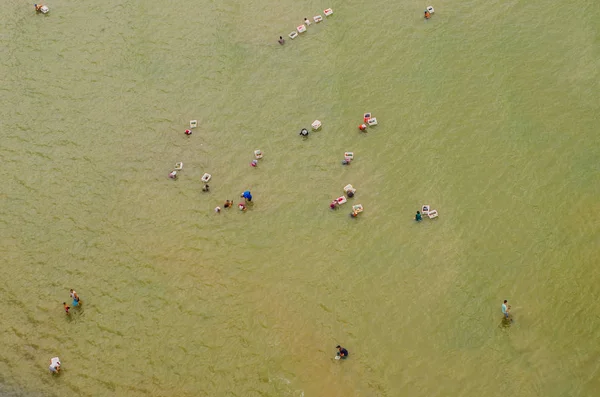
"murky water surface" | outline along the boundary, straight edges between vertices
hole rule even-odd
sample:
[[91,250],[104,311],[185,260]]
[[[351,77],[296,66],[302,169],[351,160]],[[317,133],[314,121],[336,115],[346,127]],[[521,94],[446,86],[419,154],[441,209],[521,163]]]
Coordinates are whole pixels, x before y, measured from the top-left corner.
[[[437,1],[432,19],[423,21],[424,3],[414,1],[324,2],[147,1],[51,2],[48,15],[35,15],[31,3],[7,0],[0,15],[0,154],[2,179],[0,215],[0,296],[2,303],[0,366],[1,394],[20,396],[515,396],[595,396],[600,388],[599,334],[599,100],[598,3],[589,1]],[[282,47],[276,39],[329,6],[335,14]],[[212,212],[227,199],[237,200],[244,189],[251,189],[255,202],[245,214],[236,209]],[[335,212],[327,207],[349,182],[357,188],[356,196]],[[61,309],[71,287],[79,291],[84,305],[67,317]],[[411,218],[423,203],[439,210],[439,218],[415,223]],[[356,128],[369,110],[380,123],[363,135]],[[504,298],[513,306],[514,323],[503,324],[499,306]],[[49,358],[58,355],[63,362],[63,374],[54,378],[47,371]],[[297,131],[321,119],[323,128],[303,141]],[[350,359],[340,362],[333,360],[337,343],[349,348]],[[177,181],[166,178],[177,161],[185,162]],[[211,173],[210,193],[202,193],[200,179],[205,172]],[[365,211],[356,219],[349,218],[350,206],[361,203]],[[255,148],[265,153],[257,168],[249,167]],[[200,122],[190,137],[182,134],[191,118]],[[356,153],[351,166],[340,165],[345,150]]]

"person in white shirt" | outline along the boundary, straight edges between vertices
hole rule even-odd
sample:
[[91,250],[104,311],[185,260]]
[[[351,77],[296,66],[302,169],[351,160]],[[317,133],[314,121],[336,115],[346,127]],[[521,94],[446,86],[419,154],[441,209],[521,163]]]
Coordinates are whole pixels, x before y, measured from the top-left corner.
[[60,370],[61,369],[61,365],[60,361],[58,357],[53,357],[55,358],[51,358],[51,362],[49,368],[50,372],[57,374]]

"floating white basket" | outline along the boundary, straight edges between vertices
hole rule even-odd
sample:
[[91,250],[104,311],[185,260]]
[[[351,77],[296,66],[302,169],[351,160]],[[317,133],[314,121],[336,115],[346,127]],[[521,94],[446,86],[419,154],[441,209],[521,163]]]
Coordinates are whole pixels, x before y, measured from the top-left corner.
[[356,189],[350,184],[349,184],[345,186],[344,187],[343,189],[345,193],[351,192],[354,193],[356,192]]
[[361,204],[357,204],[352,207],[352,209],[355,213],[359,213],[363,212],[363,206]]

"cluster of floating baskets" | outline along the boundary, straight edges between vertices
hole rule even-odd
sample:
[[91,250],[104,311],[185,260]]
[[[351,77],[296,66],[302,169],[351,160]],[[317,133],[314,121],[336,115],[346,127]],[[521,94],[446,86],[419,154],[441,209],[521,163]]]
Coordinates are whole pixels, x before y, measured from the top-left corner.
[[[301,33],[303,33],[307,31],[307,26],[311,24],[311,22],[305,19],[305,23],[301,24],[302,25],[297,26],[296,30],[292,31],[289,35],[290,39],[295,39]],[[314,16],[313,19],[314,23],[319,23],[323,21],[323,18],[321,14]],[[333,14],[333,10],[330,8],[323,10],[323,14],[327,17],[331,16]]]
[[[351,184],[347,184],[349,185],[344,186],[343,191],[344,191],[344,195],[338,197],[332,201],[331,208],[334,209],[338,206],[345,204],[347,201],[346,195],[348,198],[352,198],[356,192],[356,190]],[[354,217],[363,212],[363,208],[362,204],[357,204],[352,206],[352,211],[351,216]]]
[[421,211],[423,215],[427,215],[430,219],[433,219],[438,217],[438,211],[434,209],[433,208],[432,210],[430,205],[423,205]]
[[363,114],[363,123],[359,125],[359,130],[365,132],[366,132],[367,128],[367,126],[371,126],[372,127],[378,125],[378,123],[377,119],[373,116],[371,112],[368,112]]
[[[174,170],[168,175],[172,179],[177,179],[177,177],[178,171],[182,171],[184,166],[183,162],[177,162],[175,165]],[[190,120],[189,125],[189,129],[186,129],[185,132],[186,135],[191,135],[193,129],[197,128],[198,124],[198,120]],[[210,181],[212,177],[212,175],[208,173],[204,173],[201,179],[202,183],[206,183]]]

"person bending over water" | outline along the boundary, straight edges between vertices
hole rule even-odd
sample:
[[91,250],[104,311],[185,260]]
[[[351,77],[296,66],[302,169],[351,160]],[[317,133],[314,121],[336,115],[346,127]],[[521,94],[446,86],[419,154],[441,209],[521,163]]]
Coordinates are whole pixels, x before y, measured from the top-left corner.
[[278,41],[280,45],[282,45],[286,42],[285,41],[281,35]]
[[61,364],[59,358],[57,357],[55,357],[51,359],[51,363],[50,364],[49,369],[51,373],[57,374],[59,373],[61,368]]
[[424,18],[426,19],[430,19],[430,15],[431,16],[429,12],[426,10],[424,13]]
[[232,203],[233,204],[231,200],[226,200],[226,202],[224,204],[224,208],[228,208],[232,207]]
[[347,349],[344,348],[339,345],[335,347],[338,349],[338,353],[337,354],[340,358],[344,359],[347,358],[349,353],[348,353]]
[[252,200],[252,196],[250,191],[248,190],[246,191],[244,191],[241,196],[242,197],[248,202],[251,202]]

